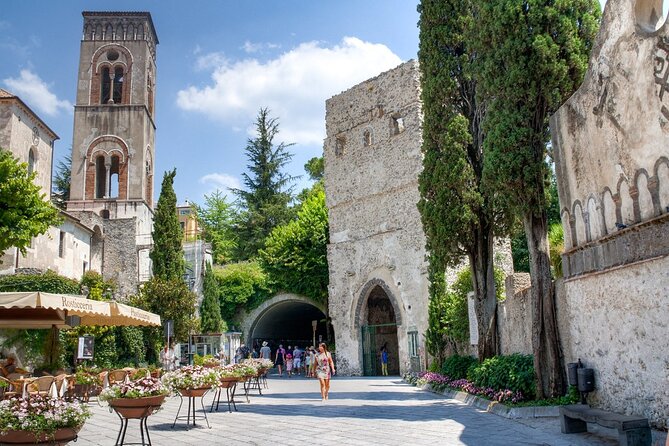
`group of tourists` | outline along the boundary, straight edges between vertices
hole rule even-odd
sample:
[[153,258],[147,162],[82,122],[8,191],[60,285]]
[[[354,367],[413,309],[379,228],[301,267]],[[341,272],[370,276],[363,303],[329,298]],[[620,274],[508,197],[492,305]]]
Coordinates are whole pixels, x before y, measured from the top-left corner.
[[[284,369],[289,378],[295,375],[302,375],[308,377],[315,377],[315,357],[318,353],[312,345],[303,350],[298,346],[289,346],[286,350],[281,343],[275,353],[273,361],[278,370],[279,376],[283,376]],[[261,349],[261,358],[271,359],[271,352],[265,340]]]
[[[320,343],[317,350],[312,345],[303,350],[296,346],[288,346],[287,350],[281,343],[275,351],[273,360],[274,364],[277,368],[279,376],[283,376],[284,368],[289,379],[293,374],[316,378],[319,380],[321,395],[323,401],[328,400],[329,394],[331,376],[335,374],[335,366],[332,357],[325,343]],[[271,359],[271,349],[265,340],[259,352],[259,357],[265,359]]]

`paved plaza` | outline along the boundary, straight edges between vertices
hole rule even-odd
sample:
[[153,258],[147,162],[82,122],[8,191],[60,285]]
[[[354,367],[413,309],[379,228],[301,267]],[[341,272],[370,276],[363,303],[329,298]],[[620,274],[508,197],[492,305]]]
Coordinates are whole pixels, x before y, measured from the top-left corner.
[[[408,385],[396,377],[353,378],[349,377],[335,377],[332,382],[330,401],[321,402],[317,381],[313,379],[269,377],[269,389],[263,390],[263,396],[251,395],[249,404],[242,397],[237,405],[238,411],[229,413],[226,405],[221,405],[218,412],[209,413],[212,395],[206,395],[204,400],[211,429],[207,428],[204,420],[198,419],[196,427],[187,428],[185,420],[179,421],[171,428],[179,405],[179,397],[168,398],[162,410],[147,419],[153,445],[329,445],[565,445],[616,445],[617,441],[611,432],[566,435],[560,433],[559,422],[556,418],[517,420],[510,420]],[[80,433],[76,446],[103,445],[114,445],[120,424],[118,417],[109,411],[106,404],[93,401],[91,407],[94,414]],[[138,421],[131,419],[125,443],[140,442]],[[198,397],[197,417],[202,415]]]

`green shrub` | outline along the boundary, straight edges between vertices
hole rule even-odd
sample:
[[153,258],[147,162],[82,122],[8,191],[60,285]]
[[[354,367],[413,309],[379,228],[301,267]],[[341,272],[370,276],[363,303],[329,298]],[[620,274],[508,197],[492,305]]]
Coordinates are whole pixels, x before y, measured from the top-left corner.
[[470,356],[461,356],[456,354],[456,355],[451,356],[444,361],[441,368],[441,374],[447,376],[451,379],[463,379],[467,378],[469,369],[478,364],[478,360],[474,357]]
[[439,363],[435,360],[433,361],[432,361],[428,367],[428,371],[431,372],[438,373],[440,370]]
[[496,390],[508,390],[522,392],[526,399],[530,399],[534,397],[535,393],[533,359],[532,355],[513,354],[508,356],[496,356],[485,360],[481,363],[473,367],[469,370],[467,378],[476,385],[482,387],[489,387]]
[[193,360],[194,365],[198,366],[202,366],[203,365],[207,362],[214,359],[213,355],[208,354],[203,356],[198,354],[195,354]]

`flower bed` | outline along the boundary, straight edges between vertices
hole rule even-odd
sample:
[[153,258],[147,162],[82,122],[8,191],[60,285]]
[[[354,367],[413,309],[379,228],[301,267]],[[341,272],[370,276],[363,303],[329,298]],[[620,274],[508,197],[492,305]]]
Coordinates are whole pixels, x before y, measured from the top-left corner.
[[215,368],[207,368],[200,366],[186,366],[177,370],[164,374],[162,378],[162,382],[170,391],[175,392],[185,389],[196,389],[216,387],[220,380],[219,374]]
[[409,373],[404,376],[404,379],[411,384],[421,386],[428,384],[436,391],[440,392],[448,389],[461,391],[495,401],[503,403],[518,403],[526,400],[525,396],[520,392],[515,392],[508,389],[498,390],[488,387],[479,387],[465,379],[453,379],[435,372],[422,372],[420,373]]
[[53,399],[47,396],[33,395],[28,398],[13,398],[8,400],[0,401],[0,443],[4,442],[2,436],[14,431],[28,432],[38,437],[54,438],[57,431],[67,428],[72,429],[76,433],[91,415],[88,407],[76,401],[69,402],[62,399]]
[[169,393],[169,391],[158,378],[147,377],[126,383],[118,383],[108,387],[100,393],[99,399],[102,401],[108,401],[121,398],[140,398],[154,396],[165,395]]

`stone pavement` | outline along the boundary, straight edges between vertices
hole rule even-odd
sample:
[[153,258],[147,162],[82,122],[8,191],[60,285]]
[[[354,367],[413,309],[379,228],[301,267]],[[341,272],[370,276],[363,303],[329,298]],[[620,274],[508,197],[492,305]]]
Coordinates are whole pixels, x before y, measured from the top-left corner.
[[[381,445],[385,446],[400,445],[613,445],[618,443],[612,433],[561,435],[558,419],[510,420],[416,388],[404,383],[397,377],[336,377],[332,380],[330,400],[321,402],[318,383],[316,379],[294,378],[290,379],[273,376],[268,380],[270,388],[263,390],[263,396],[251,395],[250,403],[242,402],[237,403],[238,412],[229,413],[226,405],[220,407],[218,412],[208,413],[213,395],[207,394],[204,399],[211,429],[207,428],[204,420],[198,420],[195,428],[187,428],[184,421],[178,421],[175,428],[171,428],[179,403],[179,397],[168,398],[162,410],[147,419],[153,445],[208,445]],[[94,414],[81,431],[76,446],[102,445],[114,445],[120,424],[116,413],[110,413],[105,403],[92,402],[91,407]],[[140,442],[138,421],[130,420],[125,443]],[[198,400],[198,416],[202,415]]]

